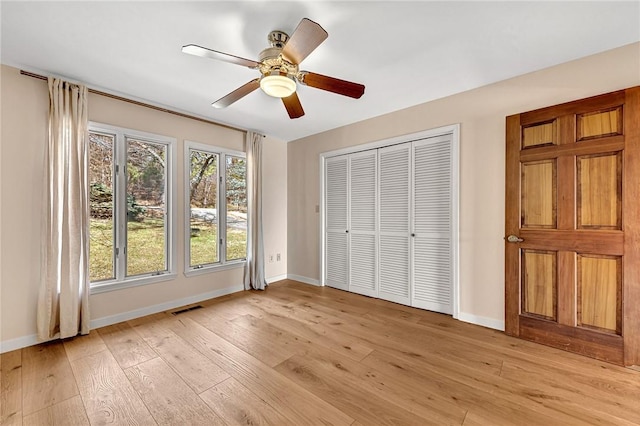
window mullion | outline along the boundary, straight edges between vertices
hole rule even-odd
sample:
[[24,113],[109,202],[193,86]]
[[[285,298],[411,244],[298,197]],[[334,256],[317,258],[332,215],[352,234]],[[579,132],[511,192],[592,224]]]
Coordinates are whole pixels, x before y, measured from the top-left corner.
[[220,263],[223,264],[226,262],[226,188],[226,154],[221,154],[219,157],[219,168],[218,166],[219,181],[218,190],[219,192],[217,202],[218,200],[219,234],[219,249]]
[[185,236],[185,256],[184,260],[185,264],[185,269],[188,271],[191,267],[191,223],[191,177],[191,164],[192,148],[189,147],[188,143],[185,143],[184,156],[184,194],[185,204],[184,202]]
[[115,214],[116,218],[115,223],[116,234],[115,236],[117,251],[118,255],[116,259],[116,279],[120,281],[124,280],[126,276],[126,266],[127,256],[126,243],[127,239],[126,232],[127,207],[126,198],[127,173],[126,164],[126,139],[123,133],[118,133],[116,137],[116,181]]
[[172,237],[174,232],[173,227],[173,221],[170,217],[169,213],[174,207],[171,201],[172,200],[173,164],[172,166],[173,157],[170,153],[170,147],[165,144],[165,156],[164,201],[164,208],[163,217],[164,221],[165,255],[165,262],[163,274],[169,272],[173,263],[173,253],[172,249],[174,242]]

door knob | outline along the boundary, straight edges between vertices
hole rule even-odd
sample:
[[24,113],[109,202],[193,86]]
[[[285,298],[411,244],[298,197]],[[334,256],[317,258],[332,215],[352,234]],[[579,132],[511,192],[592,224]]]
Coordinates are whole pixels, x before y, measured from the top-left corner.
[[517,243],[522,242],[525,240],[515,235],[510,235],[505,239],[509,242],[512,243]]

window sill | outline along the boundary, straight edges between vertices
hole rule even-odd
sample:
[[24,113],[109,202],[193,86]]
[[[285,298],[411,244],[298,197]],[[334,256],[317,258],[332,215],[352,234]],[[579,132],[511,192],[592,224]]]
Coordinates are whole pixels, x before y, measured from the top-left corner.
[[166,273],[166,274],[150,276],[136,277],[130,278],[124,281],[114,281],[97,283],[92,285],[90,291],[91,295],[114,291],[123,289],[173,280],[178,276],[174,273]]
[[204,266],[200,268],[190,268],[184,272],[185,277],[189,277],[196,276],[211,273],[225,270],[241,268],[245,266],[246,262],[244,259],[239,261],[235,261],[231,263],[227,263],[222,265],[210,265]]

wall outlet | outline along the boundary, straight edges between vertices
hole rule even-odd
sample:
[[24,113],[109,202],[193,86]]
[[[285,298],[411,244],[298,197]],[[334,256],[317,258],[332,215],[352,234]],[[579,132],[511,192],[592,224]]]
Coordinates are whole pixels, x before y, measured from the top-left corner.
[[279,253],[277,253],[276,257],[276,261],[279,262],[281,261],[281,254]]
[[273,255],[271,253],[269,256],[269,263],[273,263],[274,259]]

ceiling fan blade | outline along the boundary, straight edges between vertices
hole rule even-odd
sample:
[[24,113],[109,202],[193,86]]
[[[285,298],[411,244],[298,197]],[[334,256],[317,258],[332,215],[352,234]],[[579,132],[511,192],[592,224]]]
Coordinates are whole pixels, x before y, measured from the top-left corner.
[[298,118],[304,115],[304,111],[301,104],[296,92],[292,92],[294,93],[288,97],[282,99],[284,105],[288,113],[290,118],[293,119]]
[[304,17],[298,25],[289,39],[286,43],[281,53],[283,57],[293,64],[299,64],[314,50],[328,37],[328,33],[318,24]]
[[185,53],[197,56],[214,59],[232,63],[250,68],[256,68],[260,65],[259,62],[243,58],[233,55],[213,50],[192,44],[182,46],[182,52]]
[[256,78],[223,97],[212,103],[212,106],[216,108],[223,108],[228,106],[242,98],[260,87],[259,78]]
[[364,94],[365,86],[361,84],[351,82],[306,71],[301,71],[299,81],[303,84],[312,87],[342,95],[358,99]]

